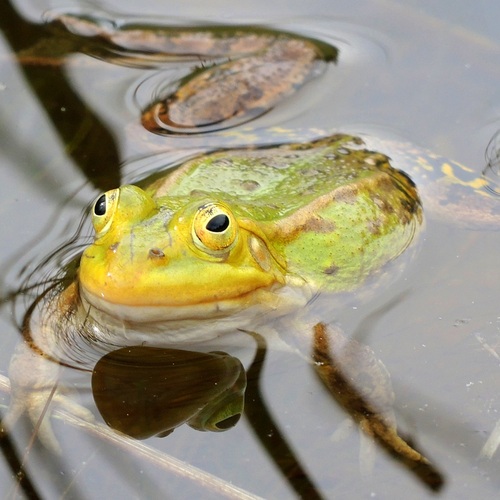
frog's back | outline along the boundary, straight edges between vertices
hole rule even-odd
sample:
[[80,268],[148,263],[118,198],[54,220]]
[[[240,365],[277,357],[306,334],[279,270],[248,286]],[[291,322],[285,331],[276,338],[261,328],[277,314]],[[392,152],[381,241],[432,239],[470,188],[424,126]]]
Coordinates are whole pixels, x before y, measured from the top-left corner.
[[218,152],[189,161],[167,178],[156,181],[148,188],[165,203],[170,203],[174,210],[195,196],[215,198],[229,204],[238,218],[249,218],[259,223],[270,244],[285,256],[290,276],[299,276],[321,287],[344,290],[353,288],[386,262],[394,258],[408,247],[422,220],[419,198],[414,185],[406,175],[390,166],[389,160],[385,155],[367,150],[361,139],[340,134],[306,144],[291,144],[273,148],[245,149]]

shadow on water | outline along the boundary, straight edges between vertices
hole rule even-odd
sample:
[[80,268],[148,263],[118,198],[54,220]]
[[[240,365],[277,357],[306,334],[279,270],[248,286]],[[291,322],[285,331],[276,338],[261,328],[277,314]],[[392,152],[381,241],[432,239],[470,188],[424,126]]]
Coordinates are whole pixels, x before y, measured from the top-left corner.
[[[429,490],[437,492],[443,488],[445,481],[443,474],[423,456],[400,438],[392,424],[387,424],[383,416],[375,408],[372,401],[353,381],[353,367],[346,367],[344,363],[330,351],[326,342],[327,336],[331,336],[338,344],[338,338],[333,331],[327,335],[324,325],[319,324],[315,326],[316,338],[314,353],[314,369],[322,380],[330,395],[358,425],[361,430],[369,435],[382,448]],[[245,414],[256,436],[283,476],[300,498],[323,498],[316,486],[300,462],[268,410],[261,394],[260,385],[267,347],[265,339],[258,334],[251,333],[257,344],[257,351],[254,359],[247,372],[247,388],[245,394]],[[369,349],[354,341],[350,341],[349,346],[359,357],[364,357],[363,361],[372,361],[372,354]],[[340,350],[342,355],[346,354],[345,348]],[[366,351],[370,351],[370,355],[366,356]]]
[[[53,44],[60,49],[58,61],[50,65],[22,64],[21,68],[26,80],[46,112],[66,149],[67,154],[72,158],[85,177],[100,191],[116,187],[121,184],[118,153],[112,134],[100,120],[84,103],[71,86],[63,68],[64,57],[74,52],[74,47],[62,39]],[[9,43],[14,54],[52,36],[45,26],[31,23],[22,18],[9,2],[3,2],[0,8],[0,29]],[[19,143],[19,150],[25,149],[27,145]]]
[[254,359],[250,367],[247,371],[247,389],[245,395],[245,414],[257,438],[289,484],[300,498],[317,499],[322,498],[318,490],[298,460],[295,454],[267,409],[262,396],[259,383],[261,379],[261,374],[265,359],[267,346],[264,339],[259,334],[252,334],[257,343],[257,351]]
[[[93,369],[92,391],[97,408],[108,426],[124,435],[142,440],[151,436],[165,437],[184,424],[200,431],[223,432],[235,426],[243,411],[258,440],[290,487],[302,498],[323,498],[318,489],[269,411],[261,393],[262,371],[266,358],[267,346],[265,339],[257,333],[250,333],[258,346],[247,373],[238,359],[220,351],[205,353],[201,352],[140,346],[127,347],[108,353],[99,360]],[[351,382],[353,370],[325,349],[315,349],[315,359],[321,359],[314,366],[321,378],[327,373],[325,384],[330,394],[357,423],[362,430],[372,437],[410,473],[414,473],[423,485],[436,492],[445,484],[441,473],[418,452],[407,445],[374,407],[369,398]],[[19,459],[9,438],[5,436],[1,443],[6,460],[17,479],[17,488],[22,489],[28,498],[39,498],[34,485],[25,469],[26,457]],[[348,343],[352,351],[365,358],[367,349],[352,341]],[[50,461],[55,474],[61,457],[54,457]],[[326,331],[318,324],[316,328],[322,337]],[[340,349],[343,356],[347,353]]]

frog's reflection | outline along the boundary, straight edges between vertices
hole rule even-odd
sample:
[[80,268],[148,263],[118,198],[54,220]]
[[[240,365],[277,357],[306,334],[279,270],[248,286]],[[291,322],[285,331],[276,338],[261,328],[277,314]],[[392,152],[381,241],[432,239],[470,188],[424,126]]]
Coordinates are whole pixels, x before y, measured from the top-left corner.
[[92,389],[96,405],[107,424],[111,427],[135,438],[144,439],[154,435],[162,437],[168,435],[176,428],[185,423],[198,430],[205,431],[224,431],[236,425],[243,411],[246,382],[245,370],[238,359],[223,352],[204,353],[175,349],[167,349],[139,346],[133,346],[114,351],[101,358],[94,368],[92,379]]

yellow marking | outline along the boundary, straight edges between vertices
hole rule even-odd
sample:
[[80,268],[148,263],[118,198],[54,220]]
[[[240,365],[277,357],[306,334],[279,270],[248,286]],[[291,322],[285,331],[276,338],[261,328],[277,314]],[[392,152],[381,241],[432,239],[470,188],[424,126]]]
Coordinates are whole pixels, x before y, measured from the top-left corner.
[[223,135],[227,137],[239,139],[244,140],[252,141],[256,142],[259,138],[257,134],[256,135],[255,130],[249,130],[251,129],[247,130],[234,130],[224,131],[222,135]]
[[418,158],[418,162],[422,169],[429,171],[433,171],[434,169],[434,167],[423,157],[419,156]]
[[289,129],[283,127],[277,126],[275,126],[270,128],[270,131],[274,133],[282,134],[290,134],[292,131]]
[[455,165],[466,172],[468,172],[474,174],[475,172],[475,170],[469,167],[467,167],[464,165],[455,162]]
[[441,169],[444,175],[453,182],[460,185],[470,187],[477,190],[488,185],[488,180],[481,178],[476,178],[470,181],[465,181],[457,177],[454,172],[453,167],[448,163],[443,163]]

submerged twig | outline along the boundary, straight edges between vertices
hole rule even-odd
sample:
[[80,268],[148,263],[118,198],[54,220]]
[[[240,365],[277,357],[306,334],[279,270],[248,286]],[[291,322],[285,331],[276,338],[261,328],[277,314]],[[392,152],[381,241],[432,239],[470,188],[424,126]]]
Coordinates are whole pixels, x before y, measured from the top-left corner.
[[[149,447],[140,442],[100,424],[86,421],[62,408],[52,410],[52,415],[75,427],[80,428],[89,433],[116,445],[150,462],[165,471],[190,480],[205,488],[210,490],[222,497],[230,499],[257,500],[261,498],[222,479],[176,458]],[[0,391],[10,394],[10,383],[7,377],[0,375]]]

